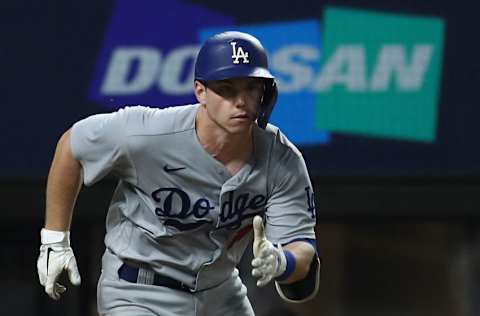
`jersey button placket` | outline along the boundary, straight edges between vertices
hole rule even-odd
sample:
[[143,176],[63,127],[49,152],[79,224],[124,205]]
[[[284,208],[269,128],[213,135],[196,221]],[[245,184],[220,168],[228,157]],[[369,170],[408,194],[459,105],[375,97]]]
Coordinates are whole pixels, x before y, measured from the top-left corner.
[[229,177],[228,173],[226,169],[221,167],[218,167],[217,169],[217,173],[222,177],[223,181],[223,182],[227,181]]

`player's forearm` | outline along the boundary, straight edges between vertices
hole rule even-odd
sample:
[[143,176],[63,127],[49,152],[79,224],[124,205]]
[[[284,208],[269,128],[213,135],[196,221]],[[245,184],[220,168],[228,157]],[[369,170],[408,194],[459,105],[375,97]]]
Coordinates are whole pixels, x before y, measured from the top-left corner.
[[57,145],[54,157],[48,177],[46,196],[46,203],[45,228],[52,230],[65,231],[69,230],[74,206],[79,191],[81,187],[82,179],[81,165],[73,156],[70,147],[70,131],[67,131],[60,139]]
[[293,283],[303,279],[307,276],[310,268],[311,262],[315,254],[315,250],[313,248],[309,243],[302,241],[297,241],[284,246],[283,249],[288,250],[294,255],[296,263],[294,271],[290,277],[281,283]]

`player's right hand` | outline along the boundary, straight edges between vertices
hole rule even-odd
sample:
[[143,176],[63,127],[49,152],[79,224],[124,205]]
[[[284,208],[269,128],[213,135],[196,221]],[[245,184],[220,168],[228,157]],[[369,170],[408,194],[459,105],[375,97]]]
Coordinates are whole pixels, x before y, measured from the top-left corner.
[[41,229],[41,240],[40,253],[37,262],[37,267],[40,284],[45,287],[45,292],[53,299],[58,300],[62,294],[66,291],[66,287],[58,283],[57,281],[63,271],[67,271],[71,283],[76,286],[80,284],[81,280],[76,261],[71,247],[70,246],[69,232],[54,231],[45,229]]

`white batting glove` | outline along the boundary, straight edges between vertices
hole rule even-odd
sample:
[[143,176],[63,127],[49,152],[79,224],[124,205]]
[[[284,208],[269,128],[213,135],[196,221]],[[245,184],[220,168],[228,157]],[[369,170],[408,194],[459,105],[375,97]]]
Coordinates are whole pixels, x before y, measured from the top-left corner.
[[37,262],[37,267],[40,284],[45,287],[45,292],[53,299],[58,300],[62,294],[66,291],[66,287],[56,282],[64,270],[68,272],[69,280],[73,285],[78,286],[81,282],[81,280],[76,261],[71,247],[70,246],[70,232],[54,231],[43,228],[41,231],[41,240],[40,253]]
[[253,250],[254,258],[251,263],[253,268],[252,271],[252,276],[258,279],[256,283],[258,287],[262,287],[269,283],[272,279],[281,275],[286,270],[286,258],[281,246],[280,244],[278,249],[266,238],[264,230],[263,221],[261,217],[257,215],[254,218],[253,223],[254,235]]

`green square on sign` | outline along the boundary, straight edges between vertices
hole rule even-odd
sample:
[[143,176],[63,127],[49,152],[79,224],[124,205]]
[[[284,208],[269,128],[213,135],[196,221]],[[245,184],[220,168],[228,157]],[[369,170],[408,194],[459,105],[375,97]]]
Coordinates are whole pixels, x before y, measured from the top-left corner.
[[359,135],[417,141],[431,142],[435,140],[437,121],[438,95],[442,61],[444,22],[438,18],[412,16],[337,8],[327,8],[324,17],[324,52],[319,76],[314,85],[317,96],[315,112],[315,127],[321,130]]

